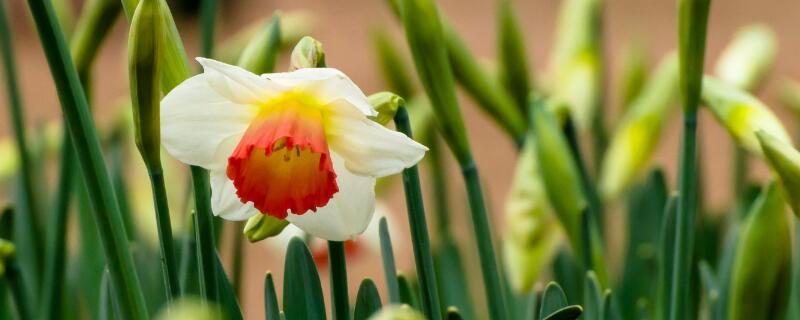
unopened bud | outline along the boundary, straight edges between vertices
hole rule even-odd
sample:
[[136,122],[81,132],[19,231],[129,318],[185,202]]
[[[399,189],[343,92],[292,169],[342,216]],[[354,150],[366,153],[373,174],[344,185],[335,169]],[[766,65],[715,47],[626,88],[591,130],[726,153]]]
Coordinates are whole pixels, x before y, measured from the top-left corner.
[[716,67],[716,73],[721,80],[747,91],[755,90],[762,82],[774,63],[777,50],[777,44],[773,31],[765,25],[751,25],[743,28],[738,31],[731,42],[723,52]]
[[290,71],[292,71],[304,68],[314,68],[325,67],[325,54],[321,43],[312,37],[304,36],[297,44],[294,48],[291,54],[290,65]]
[[424,320],[425,318],[422,314],[407,305],[388,305],[375,314],[370,317],[369,320]]
[[703,80],[702,97],[703,103],[711,110],[715,117],[727,130],[740,146],[757,155],[761,155],[762,151],[756,136],[757,131],[761,130],[788,144],[791,140],[783,125],[773,112],[767,106],[750,94],[729,84],[725,83],[707,75]]
[[369,102],[378,113],[376,117],[371,117],[372,120],[382,125],[388,124],[394,117],[397,111],[405,102],[403,98],[391,92],[381,92],[370,95],[368,98]]
[[290,223],[284,219],[279,219],[269,215],[263,214],[258,214],[249,218],[244,228],[243,232],[247,239],[252,243],[258,242],[264,239],[278,235]]
[[787,200],[795,214],[800,218],[800,153],[790,145],[763,131],[756,132],[758,138],[767,162],[779,178],[783,186],[787,196]]

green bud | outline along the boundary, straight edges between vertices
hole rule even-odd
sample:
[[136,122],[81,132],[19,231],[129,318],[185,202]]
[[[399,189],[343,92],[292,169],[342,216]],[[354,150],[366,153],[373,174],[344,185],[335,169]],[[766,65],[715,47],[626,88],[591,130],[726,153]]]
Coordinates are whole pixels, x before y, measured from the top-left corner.
[[379,92],[369,96],[368,100],[374,109],[378,112],[377,116],[372,118],[372,120],[382,125],[386,125],[393,120],[397,110],[406,103],[403,98],[391,92]]
[[774,63],[777,50],[777,43],[773,31],[765,25],[756,24],[744,27],[739,30],[721,55],[716,66],[716,74],[721,80],[746,91],[754,91],[762,82]]
[[4,155],[0,159],[0,183],[4,183],[17,174],[19,163],[16,145],[11,139],[2,139],[0,142],[0,154]]
[[728,304],[728,314],[730,320],[749,319],[783,319],[789,296],[791,269],[791,230],[789,216],[785,214],[783,200],[774,182],[764,189],[753,205],[740,230],[733,267]]
[[260,74],[273,72],[281,45],[280,15],[276,13],[267,25],[250,40],[238,60],[237,65],[256,74]]
[[290,65],[290,71],[292,71],[304,68],[312,68],[325,67],[325,54],[321,43],[312,37],[304,36],[297,44],[294,48],[291,54]]
[[612,137],[602,163],[599,186],[599,190],[602,196],[607,199],[615,198],[630,185],[645,166],[655,150],[661,134],[661,130],[672,107],[676,103],[678,91],[678,60],[676,54],[670,54],[663,59],[658,69],[649,80],[622,119]]
[[157,320],[202,320],[225,319],[227,318],[220,307],[213,303],[195,298],[181,298],[171,303],[157,314],[155,318]]
[[642,42],[638,41],[634,41],[626,45],[623,52],[621,83],[621,105],[624,113],[628,110],[635,98],[639,96],[647,79],[648,70],[646,49]]
[[797,216],[800,217],[800,153],[789,144],[763,131],[759,131],[756,133],[768,164],[776,174],[780,180],[784,188],[790,205]]
[[425,318],[422,314],[407,305],[389,305],[382,308],[381,310],[369,317],[369,320],[424,320]]
[[579,130],[584,131],[590,127],[600,101],[602,88],[600,34],[601,26],[602,4],[600,0],[569,0],[564,2],[559,18],[553,56],[551,62],[553,77],[553,94],[556,99],[564,101]]
[[527,129],[527,125],[524,115],[516,105],[513,97],[488,72],[484,70],[455,31],[450,26],[444,26],[444,33],[453,73],[458,82],[473,99],[477,102],[479,107],[495,121],[513,139],[519,141],[524,135]]
[[787,142],[791,141],[781,122],[769,108],[755,97],[748,93],[731,85],[718,80],[707,75],[703,80],[702,97],[703,102],[712,112],[717,120],[723,125],[738,144],[750,152],[759,155],[763,154],[756,137],[756,132],[762,130],[782,141]]
[[252,243],[258,242],[267,238],[273,237],[281,233],[286,226],[290,223],[286,219],[281,219],[265,214],[257,214],[248,219],[243,231],[246,238]]
[[537,160],[536,149],[533,143],[526,143],[518,159],[509,195],[506,201],[505,209],[506,223],[508,230],[504,235],[503,244],[504,263],[510,283],[515,290],[520,293],[526,293],[530,291],[543,268],[549,265],[560,241],[562,232],[554,216],[550,211],[549,205],[542,181]]
[[463,165],[472,161],[470,147],[467,139],[463,116],[456,97],[454,79],[448,55],[448,51],[444,38],[444,33],[439,15],[436,6],[432,0],[404,0],[401,7],[403,23],[408,44],[413,56],[418,75],[429,98],[438,122],[441,134],[450,147],[459,163]]
[[582,246],[581,237],[581,216],[587,205],[587,201],[583,192],[578,168],[572,156],[568,143],[559,126],[556,118],[542,103],[535,103],[532,109],[532,126],[534,134],[535,151],[546,195],[564,229],[577,256],[582,257],[579,253]]
[[148,168],[160,167],[160,65],[162,34],[161,7],[158,0],[141,0],[134,14],[131,24],[129,42],[129,69],[131,100],[132,104],[134,121],[134,133],[136,144]]
[[385,29],[376,29],[372,34],[376,54],[383,77],[389,89],[402,97],[411,97],[415,92],[414,85],[406,62],[400,54],[401,50],[390,36]]
[[0,260],[3,260],[12,259],[16,256],[16,252],[15,245],[10,241],[4,239],[0,239]]

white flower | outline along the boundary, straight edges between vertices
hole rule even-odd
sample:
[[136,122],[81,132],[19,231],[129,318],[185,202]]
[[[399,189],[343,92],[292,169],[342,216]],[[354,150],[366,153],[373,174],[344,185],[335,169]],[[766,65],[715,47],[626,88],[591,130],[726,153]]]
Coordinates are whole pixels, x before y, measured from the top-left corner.
[[428,149],[398,132],[390,130],[367,118],[376,114],[361,90],[342,72],[329,68],[309,68],[286,73],[276,73],[259,76],[240,68],[209,59],[197,58],[205,72],[185,81],[164,97],[161,109],[161,125],[163,145],[170,154],[185,163],[203,167],[211,171],[212,209],[216,215],[229,220],[244,220],[255,214],[268,214],[291,222],[303,230],[317,237],[338,241],[350,239],[363,232],[371,219],[374,209],[374,187],[376,178],[397,173],[417,163]]

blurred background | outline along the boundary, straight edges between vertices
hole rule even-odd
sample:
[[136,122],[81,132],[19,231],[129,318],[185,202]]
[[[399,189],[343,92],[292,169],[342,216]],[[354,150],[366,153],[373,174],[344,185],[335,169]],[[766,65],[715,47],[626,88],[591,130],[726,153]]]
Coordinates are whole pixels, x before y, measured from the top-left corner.
[[[324,44],[328,66],[342,70],[368,94],[386,89],[377,65],[371,35],[375,28],[386,28],[404,50],[405,37],[385,2],[377,0],[219,0],[216,42],[221,43],[243,28],[268,18],[277,10],[289,13],[302,12],[310,24],[310,34]],[[759,95],[785,120],[791,115],[777,100],[783,79],[800,79],[800,43],[796,32],[800,29],[800,2],[787,0],[720,0],[712,2],[705,70],[711,71],[719,53],[739,27],[753,23],[763,23],[775,30],[779,45],[775,69]],[[648,64],[654,67],[663,54],[676,48],[676,2],[666,0],[607,0],[605,4],[604,29],[609,91],[605,116],[608,126],[619,118],[617,90],[623,49],[634,40],[646,45]],[[24,1],[12,0],[6,3],[10,13],[19,74],[29,126],[40,125],[60,117],[58,101],[45,59]],[[497,127],[477,110],[471,100],[461,94],[461,100],[478,166],[481,170],[493,215],[495,234],[499,236],[504,228],[502,211],[516,160],[516,149]],[[94,69],[92,98],[96,117],[101,128],[115,119],[128,92],[126,68],[127,26],[123,18],[119,20],[101,51]],[[491,67],[496,50],[496,1],[482,0],[439,0],[440,9],[463,37],[471,50]],[[709,208],[724,208],[730,198],[732,145],[724,130],[712,121],[709,112],[701,112],[700,134],[706,187],[705,202]],[[560,1],[552,0],[515,1],[518,17],[523,27],[537,83],[545,83]],[[282,275],[284,241],[271,239],[264,242],[246,245],[242,305],[248,319],[263,318],[262,281],[264,273],[269,270]],[[460,179],[456,179],[457,166],[447,166],[453,170],[452,205],[453,229],[462,245],[463,255],[476,299],[482,299],[476,251],[469,235],[469,222]],[[396,182],[386,194],[386,211],[393,229],[393,240],[400,270],[414,270],[401,185]],[[350,293],[355,294],[359,279],[370,276],[382,287],[383,281],[379,253],[366,244],[349,257]],[[199,38],[196,0],[172,1],[172,10],[190,56],[197,56]],[[673,189],[679,139],[678,115],[675,111],[652,163],[665,168]],[[8,139],[11,135],[6,92],[0,89],[0,139]],[[753,176],[764,176],[766,168],[753,160]],[[283,55],[277,67],[280,72],[288,67],[287,56]],[[74,0],[72,9],[77,12],[84,1]],[[147,212],[136,219],[153,220],[153,215]],[[793,121],[784,121],[790,133],[796,126]],[[282,277],[278,276],[276,284],[280,292]],[[321,275],[325,281],[328,275],[323,266]],[[410,55],[402,52],[411,68]],[[611,242],[624,241],[612,237]],[[223,249],[223,258],[230,251]]]

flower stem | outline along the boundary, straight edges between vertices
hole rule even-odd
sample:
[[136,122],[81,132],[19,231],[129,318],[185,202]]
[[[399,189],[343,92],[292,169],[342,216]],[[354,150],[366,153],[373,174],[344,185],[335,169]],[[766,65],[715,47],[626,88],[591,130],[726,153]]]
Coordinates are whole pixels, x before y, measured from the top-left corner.
[[217,276],[215,262],[215,238],[213,230],[213,216],[210,203],[209,173],[204,169],[196,166],[191,166],[191,171],[195,196],[195,205],[196,209],[195,218],[195,238],[197,249],[198,268],[201,282],[200,289],[201,297],[209,301],[219,301],[219,296]]
[[164,283],[167,294],[167,300],[170,301],[174,298],[180,295],[180,287],[177,264],[174,246],[174,242],[171,225],[165,182],[163,172],[159,165],[156,165],[148,170],[156,209],[156,219],[160,245],[162,270],[164,278]]
[[678,177],[679,188],[678,211],[676,222],[672,285],[669,318],[671,320],[683,319],[689,316],[688,303],[691,273],[694,269],[691,264],[693,247],[694,224],[697,206],[697,152],[696,141],[697,113],[700,98],[704,60],[706,33],[710,0],[679,0],[679,44],[681,100],[684,111],[683,130]]
[[508,310],[505,301],[505,292],[498,268],[491,232],[491,228],[484,201],[484,196],[482,191],[478,169],[473,160],[469,160],[461,164],[462,172],[466,185],[473,227],[476,239],[483,277],[485,291],[489,307],[490,319],[503,320],[508,318],[507,314]]
[[205,57],[209,58],[213,57],[213,50],[214,46],[213,44],[217,6],[216,0],[201,0],[201,54]]
[[101,151],[99,139],[89,110],[87,101],[74,66],[63,34],[59,27],[50,1],[42,0],[29,0],[28,4],[36,25],[58,93],[63,111],[76,151],[86,187],[89,193],[98,229],[114,287],[126,289],[115,292],[122,311],[132,319],[143,319],[148,317],[141,288],[128,245],[128,239]]
[[42,286],[43,290],[41,299],[42,299],[41,319],[54,319],[57,315],[61,314],[62,296],[61,296],[64,283],[64,276],[66,249],[66,242],[65,237],[70,200],[75,179],[73,175],[74,163],[73,147],[68,132],[64,132],[56,197],[52,215],[49,222],[47,242],[47,252],[44,277]]
[[[412,239],[412,243],[415,257],[416,266],[422,299],[421,303],[423,312],[428,319],[437,320],[442,319],[442,313],[436,281],[435,269],[434,269],[429,236],[423,202],[418,169],[417,164],[403,171],[402,175]],[[405,106],[400,106],[394,118],[395,125],[399,131],[411,138],[412,134],[408,114]]]
[[345,253],[344,242],[338,241],[328,241],[329,263],[331,282],[332,308],[333,320],[350,320],[350,309],[349,302]]
[[30,153],[30,149],[27,143],[23,105],[17,80],[16,63],[14,56],[11,38],[11,33],[6,14],[4,4],[0,3],[0,48],[2,52],[7,92],[12,125],[19,158],[21,187],[19,190],[21,202],[17,206],[17,214],[14,220],[14,241],[20,250],[19,260],[27,270],[28,281],[37,280],[31,284],[35,287],[29,289],[38,288],[38,280],[36,275],[40,275],[42,259],[42,247],[41,238],[36,236],[41,229],[38,219],[38,204],[34,197],[34,177],[32,165],[34,164]]

